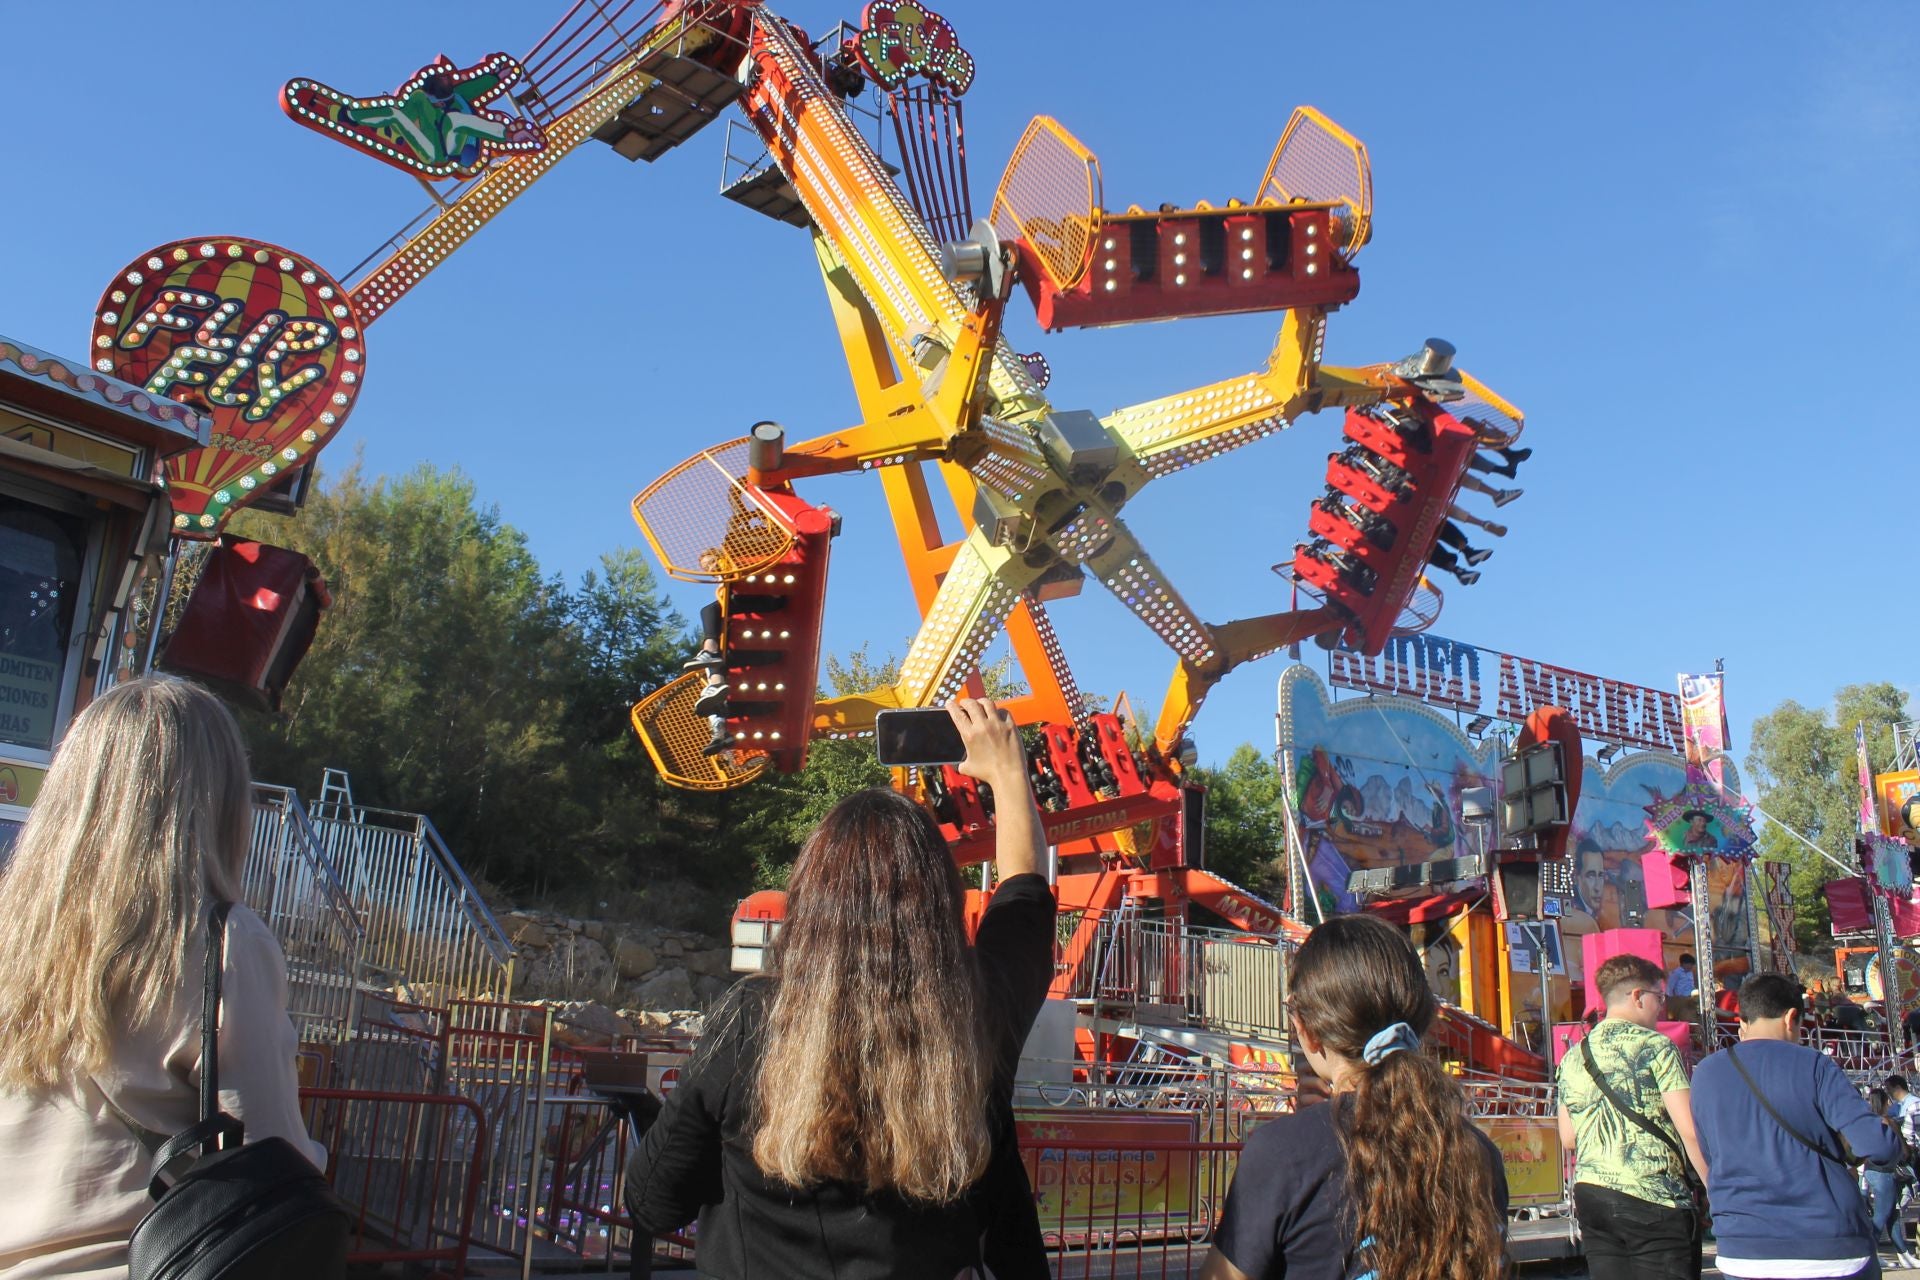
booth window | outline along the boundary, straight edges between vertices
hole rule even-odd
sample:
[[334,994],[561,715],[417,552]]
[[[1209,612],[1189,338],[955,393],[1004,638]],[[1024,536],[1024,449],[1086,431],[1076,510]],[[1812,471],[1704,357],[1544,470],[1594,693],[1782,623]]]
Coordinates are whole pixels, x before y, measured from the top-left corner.
[[51,750],[62,710],[61,699],[87,535],[85,519],[0,493],[0,743],[42,751]]

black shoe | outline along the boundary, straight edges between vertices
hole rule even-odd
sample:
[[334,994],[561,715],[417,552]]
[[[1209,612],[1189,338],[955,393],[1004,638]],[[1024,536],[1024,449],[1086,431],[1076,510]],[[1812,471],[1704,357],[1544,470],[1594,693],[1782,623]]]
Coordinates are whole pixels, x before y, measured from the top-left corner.
[[1480,564],[1493,554],[1492,549],[1474,549],[1463,553],[1462,558],[1466,564],[1471,566]]
[[1478,571],[1462,569],[1453,571],[1453,576],[1463,585],[1471,585],[1479,580],[1481,575]]
[[1521,448],[1504,448],[1498,451],[1503,459],[1510,465],[1516,466],[1530,458],[1533,451],[1529,447]]
[[730,686],[725,683],[708,685],[694,705],[694,714],[701,716],[724,715]]
[[708,756],[714,756],[722,754],[732,749],[735,741],[722,723],[721,727],[715,730],[711,741],[703,750],[702,754]]
[[711,653],[702,651],[693,658],[683,663],[683,670],[696,670],[701,669],[716,670],[724,670],[728,664],[723,654],[715,652]]

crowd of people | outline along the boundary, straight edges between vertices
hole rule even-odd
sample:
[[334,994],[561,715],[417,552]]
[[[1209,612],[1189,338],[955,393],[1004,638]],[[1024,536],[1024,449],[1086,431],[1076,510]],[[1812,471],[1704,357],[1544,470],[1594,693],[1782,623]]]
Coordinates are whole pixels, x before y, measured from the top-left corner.
[[1897,1075],[1865,1098],[1831,1057],[1799,1043],[1809,1001],[1799,981],[1782,974],[1755,974],[1738,988],[1738,1041],[1705,1057],[1688,1077],[1676,1045],[1659,1027],[1673,978],[1647,959],[1624,954],[1607,960],[1592,977],[1607,1012],[1559,1065],[1559,1123],[1563,1145],[1575,1156],[1573,1201],[1591,1277],[1597,1280],[1699,1276],[1709,1223],[1721,1274],[1743,1280],[1878,1277],[1885,1247],[1899,1266],[1914,1266],[1896,1215],[1913,1176],[1914,1117],[1920,1108]]
[[[890,789],[844,797],[803,843],[769,972],[737,983],[716,1009],[676,1089],[645,1131],[626,1186],[627,1205],[640,1232],[669,1233],[697,1220],[700,1275],[1005,1280],[1050,1274],[1031,1185],[1017,1146],[1012,1101],[1020,1054],[1053,977],[1056,908],[1024,748],[1011,715],[988,700],[949,704],[967,753],[959,768],[997,794],[995,890],[969,942],[961,876],[929,811]],[[0,1118],[0,1277],[127,1276],[134,1239],[167,1181],[184,1182],[167,1157],[200,1138],[211,1107],[236,1143],[282,1142],[309,1171],[327,1162],[301,1123],[283,956],[268,927],[238,902],[251,812],[244,747],[232,718],[213,696],[180,681],[144,678],[110,690],[75,720],[0,881]],[[1709,1214],[1722,1274],[1742,1280],[1877,1277],[1881,1244],[1912,1266],[1897,1227],[1920,1105],[1899,1075],[1863,1098],[1830,1057],[1798,1044],[1808,1000],[1793,978],[1757,974],[1738,993],[1739,1040],[1687,1070],[1660,1021],[1699,978],[1689,956],[1670,974],[1641,957],[1616,956],[1592,975],[1606,1010],[1559,1066],[1559,1133],[1576,1166],[1572,1199],[1591,1277],[1699,1277]],[[1403,932],[1371,915],[1338,915],[1315,928],[1294,956],[1287,1009],[1302,1083],[1296,1107],[1248,1134],[1201,1275],[1206,1280],[1492,1280],[1506,1273],[1507,1185],[1499,1152],[1472,1123],[1460,1084],[1421,1044],[1438,1011],[1422,961]],[[331,1274],[343,1249],[276,1274]]]
[[[969,943],[960,874],[929,811],[890,789],[859,791],[834,806],[801,848],[771,973],[738,983],[715,1010],[678,1086],[646,1132],[628,1180],[627,1203],[641,1231],[666,1232],[699,1220],[699,1273],[717,1277],[1043,1277],[1050,1274],[1032,1189],[1017,1147],[1011,1103],[1019,1055],[1052,979],[1056,908],[1024,748],[1011,716],[991,702],[961,699],[949,707],[967,749],[961,768],[997,794],[996,890]],[[202,1275],[147,1269],[134,1242],[177,1190],[218,1150],[279,1142],[309,1172],[327,1163],[302,1126],[284,958],[268,927],[239,902],[251,803],[244,748],[234,720],[212,695],[181,681],[143,678],[112,689],[75,718],[0,883],[0,1024],[0,1276]],[[1216,1280],[1286,1275],[1491,1280],[1503,1270],[1506,1181],[1494,1146],[1470,1124],[1460,1086],[1419,1046],[1437,1011],[1420,959],[1400,931],[1369,917],[1340,917],[1318,928],[1297,953],[1289,1012],[1303,1057],[1330,1100],[1267,1124],[1247,1142],[1203,1276]],[[345,1234],[292,1267],[218,1274],[337,1275]]]

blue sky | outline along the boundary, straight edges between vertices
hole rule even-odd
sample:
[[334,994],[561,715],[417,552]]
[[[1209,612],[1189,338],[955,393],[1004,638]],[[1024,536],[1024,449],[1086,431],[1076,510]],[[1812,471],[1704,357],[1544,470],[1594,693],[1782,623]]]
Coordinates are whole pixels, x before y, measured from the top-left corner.
[[[1462,363],[1526,410],[1535,454],[1481,583],[1450,592],[1440,633],[1598,674],[1671,688],[1674,673],[1725,659],[1737,755],[1752,718],[1787,696],[1820,705],[1840,683],[1883,678],[1914,687],[1909,378],[1920,364],[1920,6],[1888,2],[1841,5],[1208,5],[1203,21],[1144,4],[961,5],[945,8],[981,66],[965,108],[977,211],[1031,115],[1055,115],[1101,157],[1109,206],[1249,197],[1291,107],[1315,104],[1369,144],[1375,184],[1375,240],[1360,254],[1361,296],[1332,319],[1326,355],[1335,364],[1398,357],[1434,334],[1456,342]],[[804,234],[719,199],[719,126],[655,164],[630,164],[596,143],[571,157],[369,331],[366,391],[329,456],[396,473],[424,460],[465,469],[550,568],[575,577],[608,548],[639,543],[627,502],[676,461],[772,416],[797,439],[848,424],[856,411]],[[0,204],[0,334],[83,356],[92,308],[110,275],[143,250],[180,236],[238,234],[281,243],[343,274],[425,204],[413,180],[296,127],[277,110],[278,86],[300,74],[361,94],[386,90],[431,57],[525,52],[566,5],[338,2],[325,8],[208,3],[180,16],[115,1],[11,7],[0,66],[5,198]],[[1216,621],[1285,607],[1284,585],[1268,571],[1302,533],[1338,418],[1323,414],[1213,464],[1150,485],[1127,518],[1201,614]],[[1103,411],[1258,367],[1278,320],[1265,315],[1043,336],[1017,300],[1010,335],[1051,360],[1055,405]],[[827,647],[903,653],[916,622],[877,483],[848,476],[803,487],[847,516],[831,575]],[[1093,587],[1052,612],[1084,688],[1158,706],[1173,655]],[[1204,759],[1272,740],[1276,658],[1238,670],[1216,690],[1195,727]],[[853,13],[796,0],[778,11],[817,32]],[[690,614],[704,594],[676,585],[673,597]]]

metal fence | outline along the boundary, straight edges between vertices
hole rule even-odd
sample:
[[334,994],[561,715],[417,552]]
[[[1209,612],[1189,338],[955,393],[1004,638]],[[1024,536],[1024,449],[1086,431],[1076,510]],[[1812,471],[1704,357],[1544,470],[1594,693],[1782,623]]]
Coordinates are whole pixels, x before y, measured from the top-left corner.
[[1886,1075],[1900,1070],[1900,1056],[1888,1032],[1881,1030],[1848,1031],[1834,1028],[1805,1027],[1801,1043],[1831,1057],[1858,1087],[1878,1086]]
[[435,1264],[433,1271],[455,1277],[465,1276],[469,1246],[474,1237],[476,1202],[489,1153],[488,1136],[478,1105],[462,1097],[362,1090],[304,1089],[301,1096],[308,1134],[328,1148],[328,1180],[353,1214],[348,1260],[354,1264]]
[[1186,926],[1178,922],[1144,919],[1133,913],[1119,912],[1098,923],[1093,943],[1075,974],[1072,993],[1075,998],[1118,1001],[1179,1012],[1190,1025],[1278,1040],[1286,1036],[1284,1007],[1287,995],[1288,949],[1281,940]]
[[514,950],[476,889],[426,816],[324,801],[313,807],[313,828],[366,927],[365,963],[392,975],[417,997],[435,1003],[459,999],[505,999],[511,991]]
[[345,1052],[356,1022],[365,934],[363,923],[317,835],[298,796],[289,788],[257,783],[253,785],[252,838],[244,872],[244,899],[277,937],[285,954],[289,984],[289,1013],[304,1045],[324,1047],[323,1058]]

